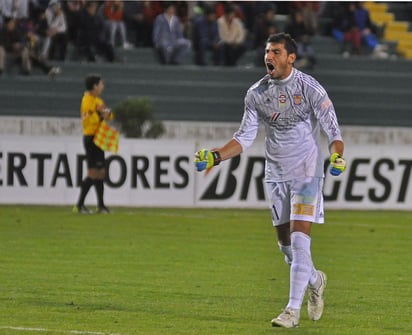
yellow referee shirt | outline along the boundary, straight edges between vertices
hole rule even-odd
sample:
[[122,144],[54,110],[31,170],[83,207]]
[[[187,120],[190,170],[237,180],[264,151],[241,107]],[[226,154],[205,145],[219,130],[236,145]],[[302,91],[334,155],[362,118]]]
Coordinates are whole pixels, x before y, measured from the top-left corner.
[[104,101],[100,97],[94,96],[87,91],[86,91],[83,96],[81,103],[81,107],[80,110],[82,122],[83,131],[83,135],[94,135],[102,119],[100,115],[99,111],[102,111],[105,107]]

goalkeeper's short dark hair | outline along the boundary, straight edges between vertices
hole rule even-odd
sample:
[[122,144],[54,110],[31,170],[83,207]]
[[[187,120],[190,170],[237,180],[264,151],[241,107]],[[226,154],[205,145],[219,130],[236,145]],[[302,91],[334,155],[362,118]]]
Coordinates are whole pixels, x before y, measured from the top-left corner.
[[292,53],[297,54],[297,45],[296,41],[292,38],[290,34],[282,32],[281,33],[273,34],[269,36],[266,42],[269,43],[280,43],[284,44],[285,49],[287,50],[288,54]]
[[89,74],[85,79],[85,84],[86,90],[93,90],[94,86],[98,84],[102,79],[102,76],[98,74]]

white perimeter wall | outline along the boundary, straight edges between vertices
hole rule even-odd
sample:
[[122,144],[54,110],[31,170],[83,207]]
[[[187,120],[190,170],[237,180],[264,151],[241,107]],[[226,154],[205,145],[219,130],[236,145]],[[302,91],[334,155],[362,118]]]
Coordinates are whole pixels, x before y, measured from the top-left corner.
[[[263,151],[263,138],[259,136],[251,149],[236,159],[222,163],[207,175],[195,171],[192,162],[194,152],[200,148],[207,148],[222,145],[237,128],[237,124],[179,123],[166,123],[167,133],[164,138],[155,140],[121,139],[120,148],[118,155],[109,155],[109,179],[105,192],[106,203],[112,206],[238,207],[267,208],[263,177],[264,164]],[[77,120],[26,119],[2,118],[0,131],[0,203],[73,205],[77,200],[80,182],[84,176],[86,169],[81,138]],[[347,171],[340,177],[326,176],[324,193],[326,207],[340,209],[396,209],[409,210],[412,206],[411,174],[412,164],[412,131],[408,128],[359,127],[342,127],[346,145],[345,155],[348,162]],[[87,202],[93,206],[96,202],[94,189],[90,191]],[[329,157],[324,143],[325,160]]]

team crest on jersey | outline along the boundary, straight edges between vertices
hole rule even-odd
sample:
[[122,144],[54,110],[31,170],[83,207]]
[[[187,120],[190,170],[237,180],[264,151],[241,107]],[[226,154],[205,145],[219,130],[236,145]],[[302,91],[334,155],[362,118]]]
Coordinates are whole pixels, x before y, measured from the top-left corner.
[[279,103],[281,104],[285,104],[287,100],[286,95],[284,93],[280,93],[279,97],[278,98]]
[[293,96],[293,100],[295,105],[300,105],[302,102],[302,98],[301,94],[294,94]]

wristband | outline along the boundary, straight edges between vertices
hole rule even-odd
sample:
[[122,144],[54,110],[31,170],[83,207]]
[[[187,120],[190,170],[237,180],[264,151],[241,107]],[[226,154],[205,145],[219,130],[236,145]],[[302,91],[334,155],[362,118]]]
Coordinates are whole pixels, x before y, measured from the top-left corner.
[[221,157],[220,153],[217,151],[211,151],[212,157],[213,155],[214,162],[214,166],[219,165],[222,160]]

